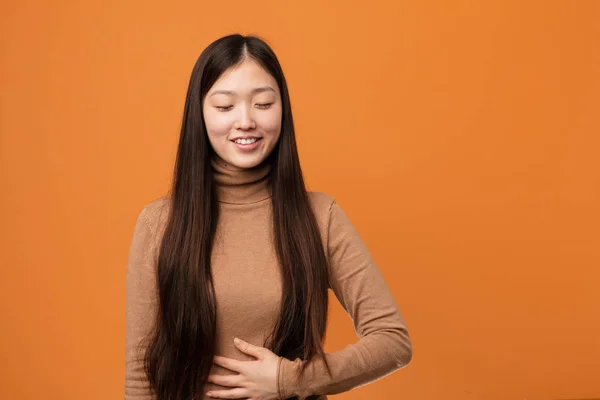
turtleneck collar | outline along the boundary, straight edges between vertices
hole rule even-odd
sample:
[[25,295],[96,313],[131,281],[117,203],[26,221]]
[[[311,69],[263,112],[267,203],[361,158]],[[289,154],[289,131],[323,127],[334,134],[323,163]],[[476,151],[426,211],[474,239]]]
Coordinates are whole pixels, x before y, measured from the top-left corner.
[[238,170],[228,165],[222,160],[214,156],[211,160],[219,201],[224,203],[241,204],[246,204],[260,201],[271,197],[271,193],[269,185],[269,173],[271,169],[271,165],[265,162],[255,167],[241,170]]

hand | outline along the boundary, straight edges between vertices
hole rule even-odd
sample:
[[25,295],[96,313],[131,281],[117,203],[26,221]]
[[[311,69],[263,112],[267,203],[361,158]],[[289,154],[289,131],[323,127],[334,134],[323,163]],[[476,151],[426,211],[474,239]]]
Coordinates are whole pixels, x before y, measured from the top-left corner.
[[209,375],[208,382],[231,388],[226,390],[217,390],[208,392],[207,396],[214,398],[229,399],[270,400],[278,400],[277,378],[279,357],[268,349],[256,346],[236,338],[233,342],[237,348],[244,353],[257,358],[253,361],[243,361],[217,356],[214,357],[214,363],[238,374],[234,375]]

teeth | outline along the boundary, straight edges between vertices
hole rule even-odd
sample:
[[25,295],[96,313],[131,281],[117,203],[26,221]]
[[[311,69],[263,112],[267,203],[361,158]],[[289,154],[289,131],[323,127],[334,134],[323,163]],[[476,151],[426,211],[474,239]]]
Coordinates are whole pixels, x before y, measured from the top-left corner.
[[257,141],[259,139],[255,138],[250,138],[252,139],[239,139],[235,140],[236,143],[241,144],[251,144]]

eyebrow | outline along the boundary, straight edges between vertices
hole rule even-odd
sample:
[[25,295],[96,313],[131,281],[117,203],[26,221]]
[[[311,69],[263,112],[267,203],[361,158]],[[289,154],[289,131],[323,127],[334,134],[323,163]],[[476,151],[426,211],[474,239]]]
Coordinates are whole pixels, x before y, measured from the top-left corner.
[[[268,91],[276,92],[275,91],[272,87],[268,86],[264,86],[262,87],[258,87],[252,90],[252,94],[260,93]],[[231,95],[235,95],[237,93],[236,92],[228,90],[216,90],[208,97],[219,94]]]

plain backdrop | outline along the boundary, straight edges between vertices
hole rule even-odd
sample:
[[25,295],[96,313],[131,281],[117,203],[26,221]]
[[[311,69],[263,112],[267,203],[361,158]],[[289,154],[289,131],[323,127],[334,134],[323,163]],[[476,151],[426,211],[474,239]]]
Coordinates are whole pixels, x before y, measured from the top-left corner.
[[[289,83],[303,169],[310,189],[335,195],[363,237],[394,294],[412,335],[415,356],[410,366],[375,383],[335,397],[341,399],[490,400],[600,397],[600,160],[600,1],[272,1],[75,1],[24,0],[1,2],[0,112],[0,399],[106,400],[123,397],[125,321],[125,270],[135,219],[144,205],[168,191],[189,75],[199,54],[208,43],[227,33],[259,34],[271,44],[281,61]],[[334,299],[325,349],[333,351],[357,340],[350,320]]]

